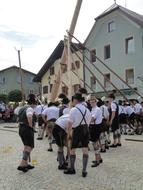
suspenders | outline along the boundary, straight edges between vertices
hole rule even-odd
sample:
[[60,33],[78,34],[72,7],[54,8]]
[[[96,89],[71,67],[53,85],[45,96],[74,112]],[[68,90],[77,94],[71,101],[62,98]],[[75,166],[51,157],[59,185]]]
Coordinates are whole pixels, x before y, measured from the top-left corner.
[[84,120],[85,124],[87,124],[85,117],[87,111],[86,109],[83,115],[83,112],[77,107],[76,107],[80,112],[82,116],[82,119],[79,125],[81,125]]

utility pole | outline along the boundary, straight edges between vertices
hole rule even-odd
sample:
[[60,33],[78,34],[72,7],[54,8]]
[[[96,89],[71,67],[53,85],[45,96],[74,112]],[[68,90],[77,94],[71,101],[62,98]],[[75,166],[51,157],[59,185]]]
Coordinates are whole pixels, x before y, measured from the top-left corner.
[[20,54],[22,50],[21,48],[20,50],[15,48],[16,52],[17,50],[18,56],[19,66],[20,80],[21,89],[22,99],[23,104],[25,99],[24,94],[23,81],[23,75],[21,65],[21,58]]

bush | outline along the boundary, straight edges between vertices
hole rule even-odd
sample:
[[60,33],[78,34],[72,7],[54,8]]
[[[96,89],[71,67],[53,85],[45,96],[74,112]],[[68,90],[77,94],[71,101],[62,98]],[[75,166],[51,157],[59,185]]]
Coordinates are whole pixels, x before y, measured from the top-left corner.
[[8,100],[12,102],[18,102],[22,101],[22,95],[21,91],[16,89],[17,90],[10,91],[8,95]]
[[7,103],[8,99],[8,95],[4,94],[0,94],[0,101],[5,102],[3,103]]

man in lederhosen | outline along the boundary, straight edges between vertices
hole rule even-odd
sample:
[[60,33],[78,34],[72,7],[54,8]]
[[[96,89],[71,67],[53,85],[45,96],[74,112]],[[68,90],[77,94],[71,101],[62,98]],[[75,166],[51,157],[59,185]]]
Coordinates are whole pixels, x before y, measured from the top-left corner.
[[45,127],[46,127],[44,121],[42,117],[42,113],[47,107],[48,106],[44,104],[40,104],[36,107],[35,112],[38,119],[38,129],[39,127],[38,132],[38,136],[37,140],[42,140],[44,135]]
[[117,103],[115,101],[115,96],[114,94],[110,94],[108,97],[110,105],[110,112],[109,110],[110,114],[109,125],[110,125],[113,133],[113,144],[109,147],[113,148],[116,148],[117,146],[121,146],[121,135],[119,127],[119,107]]
[[102,126],[102,122],[103,116],[102,118],[102,113],[101,109],[97,106],[97,98],[96,100],[95,96],[91,96],[90,101],[91,106],[92,108],[91,113],[92,117],[91,122],[89,129],[90,133],[90,138],[92,139],[90,139],[93,144],[93,145],[95,152],[95,161],[94,159],[92,166],[90,167],[95,167],[99,166],[99,164],[103,162],[103,161],[100,154],[100,138]]
[[68,131],[69,129],[68,133],[69,137],[72,129],[71,151],[70,149],[70,168],[69,168],[63,172],[66,174],[74,174],[76,173],[75,168],[75,164],[76,156],[75,152],[76,148],[78,148],[80,142],[81,144],[83,155],[83,163],[82,176],[85,177],[86,177],[87,173],[86,168],[87,168],[88,158],[88,150],[89,136],[89,132],[88,127],[90,123],[91,119],[91,116],[90,111],[81,103],[84,101],[82,96],[80,93],[76,93],[72,98],[72,102],[74,107],[71,109],[69,118],[70,118],[69,126]]
[[49,146],[48,151],[51,152],[53,151],[52,145],[53,139],[52,131],[55,124],[55,122],[59,117],[59,109],[56,105],[55,103],[51,102],[48,104],[48,108],[45,109],[42,113],[42,117],[44,121],[47,125],[48,132],[48,136]]
[[67,139],[68,125],[70,120],[69,117],[69,110],[65,109],[64,108],[63,115],[56,120],[55,125],[53,129],[53,136],[55,139],[56,143],[58,147],[58,152],[57,152],[59,165],[58,168],[60,170],[67,169],[67,163],[65,159],[64,152],[64,146],[67,146]]
[[21,171],[26,172],[30,169],[32,169],[35,167],[28,164],[29,157],[30,159],[30,154],[32,150],[34,147],[34,131],[32,125],[32,121],[34,110],[34,109],[36,106],[37,102],[34,94],[30,94],[27,103],[28,101],[28,105],[21,107],[17,114],[19,118],[19,134],[24,145],[23,155],[22,160],[20,164],[17,169]]

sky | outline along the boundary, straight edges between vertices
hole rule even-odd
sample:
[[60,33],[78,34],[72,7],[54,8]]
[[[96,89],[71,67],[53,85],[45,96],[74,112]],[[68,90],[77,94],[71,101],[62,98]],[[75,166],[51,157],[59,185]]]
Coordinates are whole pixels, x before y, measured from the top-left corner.
[[[18,57],[16,49],[21,49],[21,62],[23,68],[32,72],[36,73],[40,70],[59,42],[59,41],[64,39],[64,35],[66,35],[66,30],[69,28],[77,0],[0,0],[0,65],[0,70],[14,65],[18,66]],[[83,0],[83,1],[74,35],[81,41],[84,42],[90,31],[94,23],[94,18],[96,17],[104,11],[114,3],[114,0]],[[143,14],[143,0],[116,0],[117,4],[124,6],[140,14]]]

